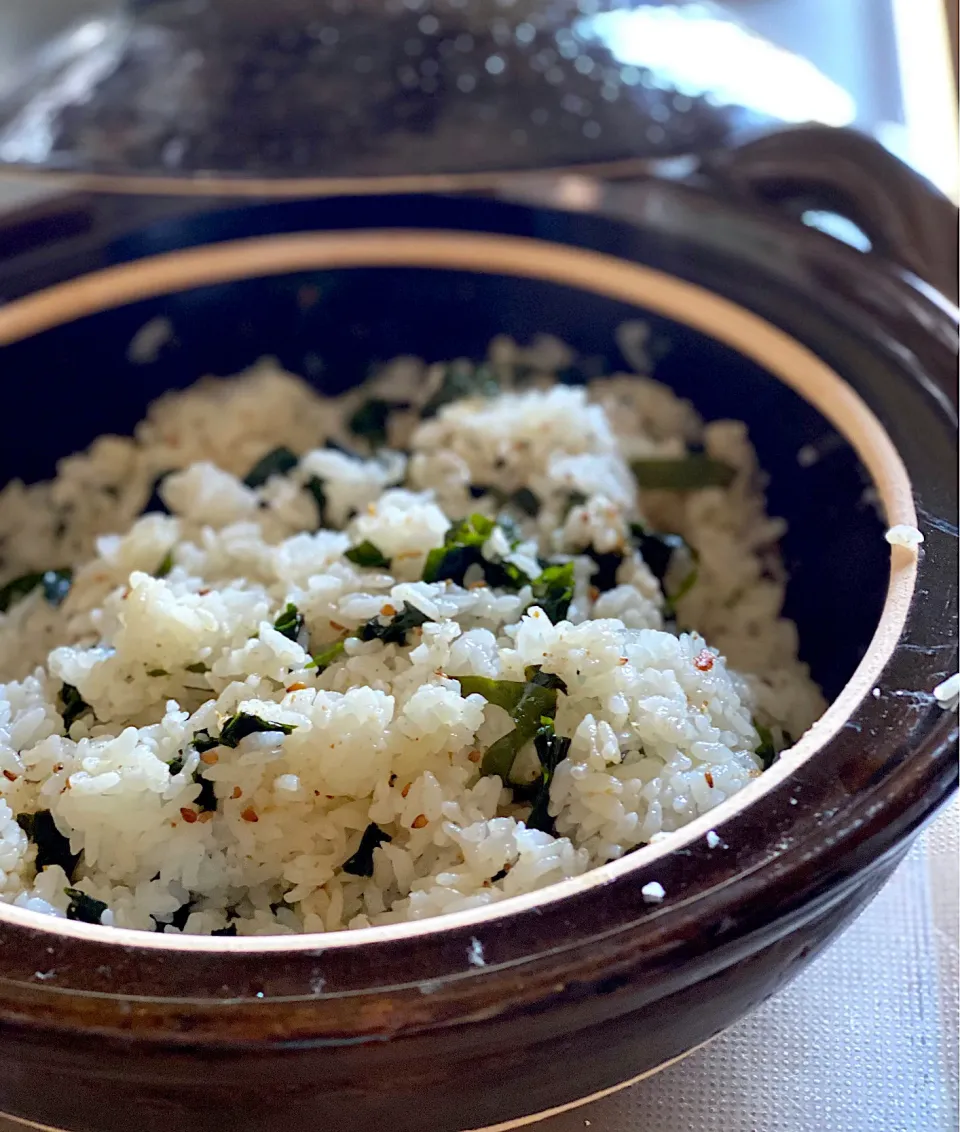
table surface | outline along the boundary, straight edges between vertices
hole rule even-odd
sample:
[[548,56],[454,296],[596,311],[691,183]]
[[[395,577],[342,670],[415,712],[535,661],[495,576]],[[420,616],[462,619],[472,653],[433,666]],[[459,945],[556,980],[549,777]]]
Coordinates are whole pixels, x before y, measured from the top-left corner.
[[880,894],[843,935],[787,988],[700,1051],[633,1087],[536,1125],[537,1132],[788,1132],[957,1132],[958,1123],[958,862],[960,810],[955,802],[928,828]]

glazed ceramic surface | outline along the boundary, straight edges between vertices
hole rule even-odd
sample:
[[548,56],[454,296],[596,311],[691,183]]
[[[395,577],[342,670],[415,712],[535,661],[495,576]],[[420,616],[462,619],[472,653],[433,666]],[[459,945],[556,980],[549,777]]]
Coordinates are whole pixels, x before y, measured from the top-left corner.
[[[595,188],[587,212],[554,207],[563,186],[549,185],[538,202],[425,196],[345,198],[210,211],[134,225],[122,204],[76,198],[35,217],[9,270],[0,274],[0,323],[4,384],[15,391],[25,420],[57,404],[56,421],[40,436],[9,430],[2,475],[48,476],[56,459],[107,430],[128,431],[152,397],[208,372],[231,373],[266,352],[331,393],[362,380],[372,362],[400,353],[480,355],[492,333],[558,333],[579,353],[570,381],[621,365],[612,332],[625,319],[649,322],[657,376],[690,397],[704,415],[746,419],[770,479],[770,512],[787,517],[788,613],[799,623],[803,654],[835,705],[791,757],[670,844],[647,848],[582,879],[478,913],[362,933],[253,940],[174,939],[56,922],[0,907],[0,1109],[57,1127],[81,1130],[314,1129],[454,1132],[519,1120],[616,1086],[692,1049],[781,987],[875,894],[921,825],[956,786],[956,719],[935,704],[930,689],[957,667],[956,418],[950,392],[956,364],[956,322],[948,305],[889,267],[806,230],[679,186],[650,182],[627,193]],[[926,537],[920,561],[889,552],[874,501],[878,493],[891,521],[917,522]],[[153,317],[169,318],[175,334],[150,364],[132,366],[126,352],[135,331]],[[639,889],[654,879],[668,892],[662,905],[646,904]],[[703,834],[715,827],[723,846],[710,850]],[[58,210],[74,227],[57,240]],[[819,454],[807,467],[796,459],[801,447]],[[478,940],[486,966],[467,961]]]
[[[173,178],[222,174],[233,177],[282,178],[448,174],[666,157],[718,147],[740,130],[795,113],[837,125],[852,120],[851,97],[806,63],[745,30],[721,6],[699,3],[634,2],[613,6],[593,0],[473,0],[271,0],[84,0],[51,12],[41,24],[30,10],[9,13],[5,21],[26,47],[0,80],[0,161],[65,170]],[[734,71],[701,66],[719,44]],[[737,82],[749,71],[766,76],[763,84]]]

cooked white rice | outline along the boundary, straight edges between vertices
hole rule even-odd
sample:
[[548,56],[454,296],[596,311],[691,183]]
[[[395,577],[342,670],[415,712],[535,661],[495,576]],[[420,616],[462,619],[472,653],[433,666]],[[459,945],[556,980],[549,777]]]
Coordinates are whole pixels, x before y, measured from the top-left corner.
[[[329,401],[268,361],[233,379],[208,379],[156,401],[132,438],[103,435],[86,452],[61,460],[54,481],[28,486],[14,481],[0,495],[4,579],[70,566],[73,581],[60,605],[51,574],[0,616],[0,899],[39,912],[146,930],[262,934],[355,928],[479,907],[574,876],[676,830],[738,791],[761,771],[761,737],[780,748],[807,729],[824,705],[797,653],[796,627],[780,617],[784,582],[776,547],[785,525],[765,515],[761,478],[742,423],[702,423],[690,405],[651,380],[621,374],[584,388],[553,384],[541,370],[565,364],[564,347],[547,340],[531,353],[501,339],[490,347],[502,395],[450,403],[421,424],[417,413],[444,373],[400,358],[361,389]],[[466,677],[526,683],[534,665],[554,688],[556,735],[572,740],[552,779],[537,829],[526,825],[541,766],[533,742],[525,742],[510,773],[525,791],[483,772],[486,752],[515,725],[507,711],[459,684]],[[630,522],[678,534],[700,555],[699,574],[672,618],[659,582],[631,541]],[[737,472],[729,486],[686,491],[638,490],[629,462],[644,457],[680,457],[698,445]],[[505,513],[515,525],[495,528],[460,583],[421,581],[428,555],[464,516]],[[545,562],[573,561],[576,588],[566,617],[552,625],[530,586]],[[372,395],[403,403],[388,420],[390,446],[373,453],[344,423]],[[252,466],[281,444],[301,457],[295,467],[253,488],[242,482]],[[400,644],[352,636],[368,623],[383,627],[409,607],[421,622]],[[249,734],[232,746],[213,743],[237,712],[281,728]],[[605,592],[592,585],[596,554],[623,556]],[[360,567],[343,554],[369,541],[391,565]],[[662,582],[669,593],[691,568],[681,548]],[[170,471],[158,490],[170,513],[142,513],[158,474]],[[540,503],[533,517],[511,502],[523,487]],[[325,668],[310,661],[340,639],[343,651]],[[513,572],[511,585],[486,585],[486,568]],[[331,439],[365,453],[360,457],[323,445]],[[329,529],[319,529],[318,483]]]

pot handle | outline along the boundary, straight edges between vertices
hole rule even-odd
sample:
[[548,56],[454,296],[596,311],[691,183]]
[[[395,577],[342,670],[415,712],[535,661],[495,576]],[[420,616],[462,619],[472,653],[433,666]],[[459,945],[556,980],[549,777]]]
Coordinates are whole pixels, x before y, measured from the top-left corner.
[[958,265],[957,252],[960,217],[956,207],[935,187],[873,139],[855,131],[813,124],[779,129],[709,155],[701,170],[738,195],[771,204],[795,217],[808,208],[833,212],[855,223],[870,240],[873,252],[918,276],[955,303],[958,295]]

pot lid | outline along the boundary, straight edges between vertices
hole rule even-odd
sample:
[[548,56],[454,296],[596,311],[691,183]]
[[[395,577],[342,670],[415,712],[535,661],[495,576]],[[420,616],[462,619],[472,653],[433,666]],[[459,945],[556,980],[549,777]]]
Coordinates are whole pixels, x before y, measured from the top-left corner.
[[[382,177],[483,173],[662,158],[712,149],[744,127],[811,118],[842,125],[854,116],[851,98],[809,64],[746,31],[718,6],[689,3],[609,3],[604,0],[237,0],[130,0],[120,9],[103,0],[86,0],[90,17],[47,37],[10,74],[0,101],[0,163],[88,173],[175,177],[224,176],[240,179]],[[7,22],[29,19],[29,5],[18,6]]]

